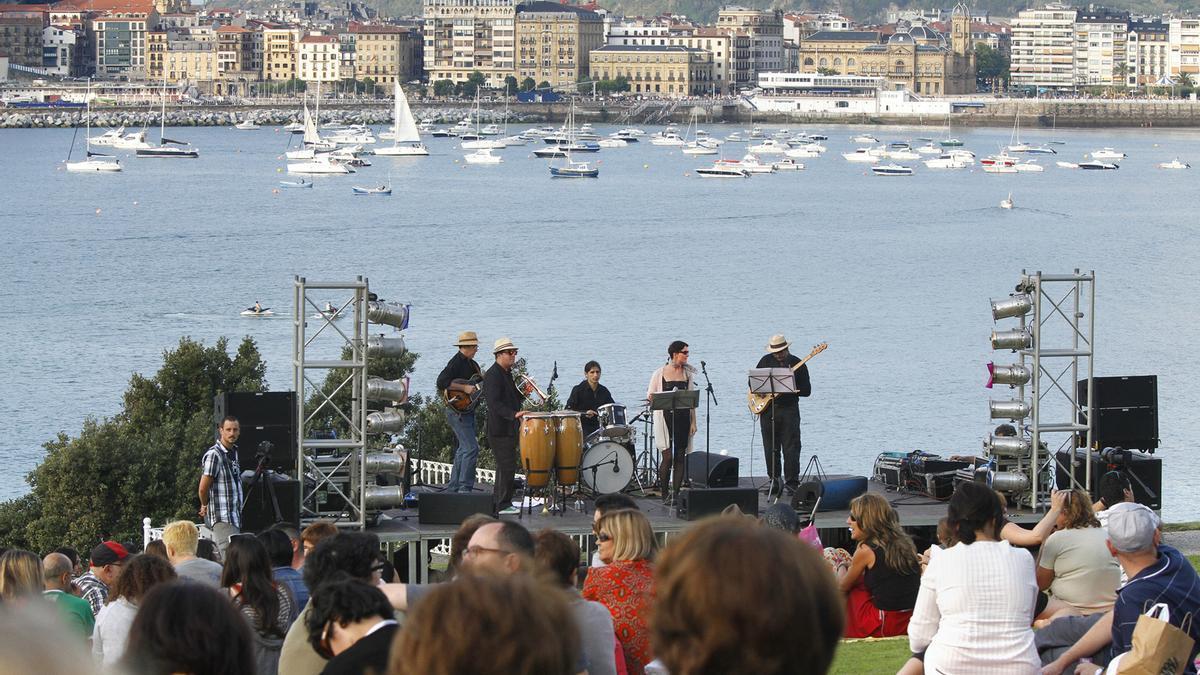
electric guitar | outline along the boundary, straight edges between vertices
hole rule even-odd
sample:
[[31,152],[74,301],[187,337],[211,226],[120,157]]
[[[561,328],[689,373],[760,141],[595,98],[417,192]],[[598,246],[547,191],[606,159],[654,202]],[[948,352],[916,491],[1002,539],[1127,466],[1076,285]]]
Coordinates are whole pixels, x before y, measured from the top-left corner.
[[459,378],[452,380],[450,384],[467,384],[476,386],[476,391],[469,393],[449,389],[443,390],[443,397],[446,404],[453,409],[459,412],[472,412],[478,404],[483,392],[482,385],[483,375],[477,374],[468,379]]
[[[748,394],[748,406],[751,412],[756,415],[760,415],[778,394],[756,394],[750,391]],[[814,347],[810,353],[790,368],[794,372],[815,356],[828,348],[828,343],[820,343]]]

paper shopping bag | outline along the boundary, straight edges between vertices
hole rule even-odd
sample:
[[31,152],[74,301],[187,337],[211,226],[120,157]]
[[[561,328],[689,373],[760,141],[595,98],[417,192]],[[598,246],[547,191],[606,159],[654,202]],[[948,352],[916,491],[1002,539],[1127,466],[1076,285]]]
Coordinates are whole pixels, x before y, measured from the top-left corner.
[[1186,668],[1194,643],[1189,634],[1191,615],[1185,617],[1180,627],[1176,627],[1169,622],[1169,609],[1160,602],[1138,618],[1132,638],[1131,650],[1120,657],[1116,672],[1120,675],[1181,675]]

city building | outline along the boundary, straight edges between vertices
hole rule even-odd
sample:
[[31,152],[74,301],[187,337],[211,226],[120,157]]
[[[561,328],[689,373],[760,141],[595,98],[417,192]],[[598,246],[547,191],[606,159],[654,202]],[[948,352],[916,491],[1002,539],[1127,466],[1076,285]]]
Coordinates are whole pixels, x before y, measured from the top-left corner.
[[905,89],[920,95],[962,94],[976,92],[975,54],[970,32],[970,14],[965,5],[960,4],[952,12],[950,38],[924,25],[914,25],[906,31],[895,33],[883,44],[869,46],[860,51],[857,74],[886,78],[893,89]]
[[1193,83],[1199,83],[1200,77],[1200,19],[1172,19],[1169,23],[1169,32],[1168,41],[1170,50],[1168,63],[1169,73],[1171,77],[1177,80],[1182,76],[1186,75],[1192,78]]
[[665,46],[635,45],[605,45],[591,53],[590,72],[591,78],[597,80],[612,80],[623,76],[629,83],[631,93],[671,98],[710,95],[714,84],[712,53],[706,50],[670,45]]
[[546,82],[555,87],[573,84],[589,72],[588,68],[590,52],[604,45],[603,20],[599,14],[575,6],[539,0],[517,6],[516,23],[517,54],[516,58],[517,80],[532,79],[538,83]]
[[1012,87],[1042,88],[1063,90],[1073,88],[1075,84],[1075,23],[1077,10],[1062,5],[1051,5],[1041,9],[1022,10],[1012,22],[1010,79]]
[[180,85],[184,87],[194,87],[198,93],[213,94],[217,92],[217,82],[220,75],[218,60],[216,35],[211,26],[175,29],[151,31],[147,33],[148,51],[148,78],[152,81],[165,80],[170,85]]
[[146,79],[146,36],[148,28],[157,17],[152,9],[149,13],[136,11],[118,12],[94,19],[92,23],[96,47],[96,76],[100,78],[118,79],[132,81]]
[[463,82],[476,70],[486,78],[488,86],[503,87],[505,77],[516,74],[515,44],[516,0],[423,0],[424,40],[424,68],[430,81],[447,80]]
[[339,42],[337,37],[332,35],[316,34],[302,37],[298,44],[297,74],[299,79],[311,84],[320,83],[332,83],[338,81],[340,68],[339,60],[340,56]]
[[390,86],[398,81],[403,82],[419,78],[423,64],[421,58],[422,40],[420,35],[409,28],[387,24],[365,24],[352,22],[346,31],[355,36],[355,56],[353,76],[356,81],[370,79],[377,84]]
[[291,27],[272,24],[262,26],[263,52],[262,80],[269,82],[285,82],[297,78],[298,74],[297,66],[298,44],[301,36],[299,30]]
[[256,53],[256,32],[237,25],[221,25],[215,30],[217,45],[217,59],[219,76],[214,91],[216,95],[239,96],[249,95],[255,91],[255,85],[262,77],[261,50]]
[[64,77],[75,77],[83,74],[85,41],[83,30],[67,26],[50,25],[43,29],[43,57],[41,65],[48,74]]
[[611,25],[606,36],[606,44],[618,46],[643,45],[654,45],[663,46],[667,45],[671,30],[666,22],[627,20],[620,23]]
[[[696,49],[702,49],[711,53],[713,58],[713,81],[714,85],[712,94],[727,94],[734,93],[733,82],[733,39],[727,32],[711,27],[699,27],[681,31],[668,37],[668,44]],[[748,37],[744,39],[748,44]]]
[[47,12],[39,7],[30,6],[28,10],[19,7],[0,11],[0,52],[7,54],[10,65],[32,68],[41,68],[43,64],[43,44],[44,30],[47,25]]
[[803,38],[799,46],[799,72],[850,75],[858,74],[862,52],[867,48],[882,44],[884,35],[878,31],[819,31]]
[[1127,82],[1127,52],[1129,13],[1097,7],[1079,11],[1075,19],[1074,76],[1076,85],[1106,86],[1123,85]]
[[1130,21],[1128,30],[1126,80],[1127,85],[1138,87],[1157,84],[1170,76],[1169,64],[1170,48],[1168,24],[1160,20],[1152,19],[1136,19]]
[[734,56],[734,81],[738,88],[755,86],[758,74],[764,72],[778,72],[784,69],[785,59],[783,48],[783,16],[781,10],[762,10],[733,6],[719,9],[716,27],[734,36],[741,34],[749,38],[749,62],[747,66],[744,52],[735,45]]

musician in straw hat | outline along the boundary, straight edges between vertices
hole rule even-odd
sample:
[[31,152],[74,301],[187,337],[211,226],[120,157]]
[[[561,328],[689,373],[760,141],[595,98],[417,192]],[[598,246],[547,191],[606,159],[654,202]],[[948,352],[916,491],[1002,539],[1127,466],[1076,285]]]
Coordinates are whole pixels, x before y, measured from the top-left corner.
[[[474,410],[473,406],[462,412],[447,404],[446,413],[448,422],[455,435],[457,442],[450,478],[446,488],[446,492],[472,492],[475,482],[477,458],[479,451]],[[447,395],[454,393],[470,396],[479,390],[482,370],[474,358],[478,350],[478,337],[474,331],[460,332],[454,345],[457,349],[437,378],[436,385],[439,391]],[[474,384],[468,382],[473,378],[477,378]]]
[[[777,394],[772,401],[760,414],[760,425],[768,472],[774,494],[780,494],[780,457],[782,454],[782,475],[790,492],[797,486],[799,478],[799,462],[801,447],[800,416],[798,406],[798,397],[807,397],[812,393],[807,363],[794,372],[795,394]],[[767,347],[767,353],[758,361],[757,368],[791,368],[802,360],[789,352],[790,344],[782,333],[771,337]]]
[[486,430],[488,441],[496,459],[496,478],[493,495],[495,507],[501,515],[517,514],[519,510],[512,506],[513,481],[517,465],[517,449],[520,421],[526,413],[522,410],[523,398],[514,382],[511,371],[516,361],[518,349],[510,338],[504,337],[495,340],[493,352],[496,361],[484,374],[484,397],[487,403]]

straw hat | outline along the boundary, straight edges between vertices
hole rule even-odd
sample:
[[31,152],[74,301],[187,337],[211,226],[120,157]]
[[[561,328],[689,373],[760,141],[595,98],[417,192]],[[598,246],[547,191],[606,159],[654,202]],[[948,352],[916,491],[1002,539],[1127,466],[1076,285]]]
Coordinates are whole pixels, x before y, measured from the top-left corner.
[[770,341],[767,347],[767,351],[770,353],[776,353],[789,348],[791,343],[787,341],[783,334],[778,334],[771,337]]
[[512,350],[517,350],[516,344],[515,346],[509,337],[501,337],[495,341],[494,345],[493,354],[499,354],[500,352]]
[[479,342],[476,333],[473,331],[463,331],[458,336],[457,340],[454,344],[454,346],[462,347],[467,346],[478,346]]

